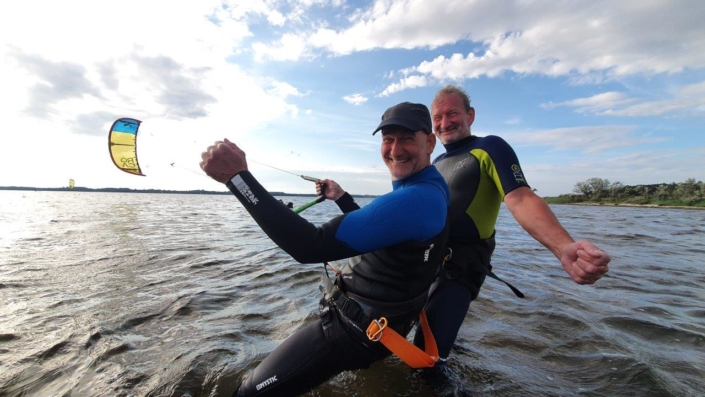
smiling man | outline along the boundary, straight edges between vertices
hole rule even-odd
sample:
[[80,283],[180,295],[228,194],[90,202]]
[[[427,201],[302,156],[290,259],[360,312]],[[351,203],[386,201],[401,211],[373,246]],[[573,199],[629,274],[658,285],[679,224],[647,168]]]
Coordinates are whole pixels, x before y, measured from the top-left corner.
[[332,376],[346,370],[365,368],[392,353],[382,344],[367,337],[365,329],[377,319],[386,318],[388,327],[404,337],[410,332],[427,299],[429,288],[436,276],[443,257],[447,234],[446,218],[449,199],[447,184],[429,160],[437,140],[432,132],[430,113],[424,105],[405,102],[386,110],[375,133],[382,131],[381,155],[391,174],[393,191],[377,198],[361,209],[335,181],[324,180],[326,198],[335,200],[343,214],[317,228],[270,195],[248,170],[244,152],[233,143],[226,140],[210,146],[202,155],[201,168],[210,176],[228,187],[269,237],[300,263],[318,263],[353,257],[349,265],[326,289],[319,318],[303,326],[266,357],[244,381],[237,392],[237,396],[280,396],[297,395],[309,391]]
[[430,165],[426,160],[426,154],[430,155],[435,147],[435,135],[426,131],[431,126],[417,121],[426,119],[427,108],[423,105],[404,102],[387,110],[382,117],[382,121],[372,135],[382,130],[382,142],[381,151],[382,157],[390,172],[393,181],[401,180],[422,170]]
[[[434,164],[447,182],[451,193],[451,204],[448,214],[449,231],[448,247],[453,251],[450,260],[446,261],[437,285],[429,299],[426,309],[430,326],[438,346],[440,359],[435,365],[442,366],[449,354],[472,300],[477,297],[486,276],[496,277],[491,270],[490,260],[495,246],[495,225],[503,201],[516,220],[530,235],[553,253],[572,280],[579,284],[593,284],[608,271],[609,255],[587,240],[574,241],[558,220],[545,201],[534,193],[527,183],[515,152],[508,143],[498,136],[477,137],[471,134],[471,126],[475,119],[475,110],[470,105],[470,99],[461,88],[449,85],[437,92],[432,104],[432,118],[435,132],[447,151],[434,160]],[[423,334],[417,331],[415,344],[423,345]]]

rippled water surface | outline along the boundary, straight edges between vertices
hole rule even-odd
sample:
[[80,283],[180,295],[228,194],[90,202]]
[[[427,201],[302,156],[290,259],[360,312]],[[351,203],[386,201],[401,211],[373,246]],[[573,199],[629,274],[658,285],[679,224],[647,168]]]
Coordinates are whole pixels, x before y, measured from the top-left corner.
[[[230,396],[243,376],[298,327],[316,318],[319,297],[318,285],[323,266],[297,264],[269,241],[233,196],[0,191],[0,396]],[[497,228],[498,246],[493,261],[494,271],[526,293],[526,299],[518,299],[502,284],[489,280],[465,319],[445,378],[431,377],[425,372],[412,371],[392,356],[366,370],[343,373],[310,393],[315,396],[433,396],[454,395],[493,396],[616,396],[705,396],[705,211],[650,208],[556,206],[552,209],[575,238],[589,238],[612,254],[611,272],[595,286],[579,286],[570,281],[554,257],[529,237],[503,207]],[[328,201],[302,213],[317,225],[338,214],[337,206]],[[311,199],[284,198],[298,205]]]

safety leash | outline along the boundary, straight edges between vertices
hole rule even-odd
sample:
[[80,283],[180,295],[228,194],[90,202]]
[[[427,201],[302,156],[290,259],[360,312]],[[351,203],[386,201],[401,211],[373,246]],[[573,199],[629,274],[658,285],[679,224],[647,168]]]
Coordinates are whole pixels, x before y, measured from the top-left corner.
[[375,342],[381,342],[384,346],[408,365],[413,368],[424,368],[433,367],[439,358],[437,345],[432,333],[424,310],[422,310],[419,315],[420,324],[424,337],[425,350],[422,350],[397,333],[394,329],[387,327],[387,320],[384,316],[377,320],[373,320],[368,327],[366,331],[369,340]]

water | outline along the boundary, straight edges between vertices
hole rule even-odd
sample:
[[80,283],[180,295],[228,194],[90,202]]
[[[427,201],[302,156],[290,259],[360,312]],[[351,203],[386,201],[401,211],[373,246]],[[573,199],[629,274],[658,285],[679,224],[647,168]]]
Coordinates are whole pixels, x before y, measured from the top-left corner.
[[[0,396],[230,396],[243,376],[294,330],[315,318],[320,295],[317,287],[323,266],[297,264],[270,242],[232,196],[0,191]],[[495,271],[528,295],[518,300],[504,285],[489,279],[464,321],[445,380],[429,379],[426,372],[412,371],[392,356],[369,369],[340,374],[309,394],[313,396],[434,396],[450,395],[499,396],[705,396],[705,274],[705,211],[649,208],[554,206],[554,211],[574,237],[591,239],[612,254],[611,272],[595,286],[580,286],[570,281],[555,258],[529,237],[503,207],[497,227],[498,245],[493,261]],[[335,204],[326,201],[301,214],[317,225],[339,213]],[[311,199],[284,197],[298,205]]]

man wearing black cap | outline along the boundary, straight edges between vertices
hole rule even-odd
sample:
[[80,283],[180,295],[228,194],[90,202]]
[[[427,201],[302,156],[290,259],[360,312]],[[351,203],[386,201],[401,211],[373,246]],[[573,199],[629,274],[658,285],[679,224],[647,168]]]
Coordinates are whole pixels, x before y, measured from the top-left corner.
[[316,263],[352,258],[344,271],[328,284],[321,305],[320,317],[297,331],[272,352],[242,383],[236,394],[240,396],[275,396],[296,395],[307,392],[334,375],[346,370],[365,368],[390,354],[385,346],[368,338],[365,331],[370,323],[385,316],[388,326],[402,336],[407,335],[418,318],[443,257],[448,228],[445,222],[449,203],[449,192],[445,181],[429,160],[437,139],[432,132],[429,110],[424,105],[405,102],[388,109],[374,133],[381,131],[382,138],[381,153],[392,177],[393,191],[377,198],[361,209],[335,181],[324,180],[326,198],[334,200],[344,214],[316,227],[272,197],[248,171],[244,152],[227,139],[210,147],[202,155],[201,168],[214,179],[226,184],[269,237],[300,263]]

